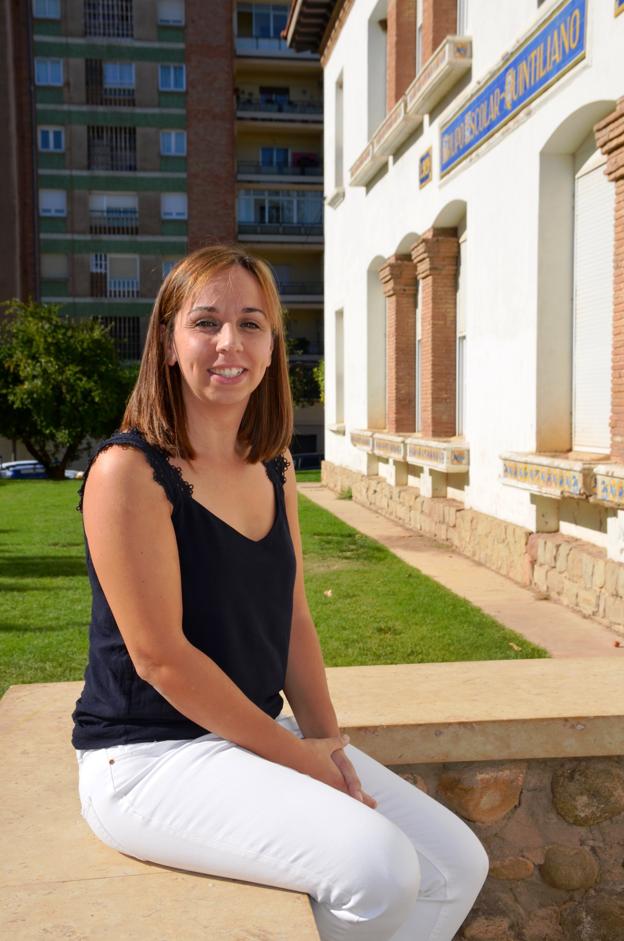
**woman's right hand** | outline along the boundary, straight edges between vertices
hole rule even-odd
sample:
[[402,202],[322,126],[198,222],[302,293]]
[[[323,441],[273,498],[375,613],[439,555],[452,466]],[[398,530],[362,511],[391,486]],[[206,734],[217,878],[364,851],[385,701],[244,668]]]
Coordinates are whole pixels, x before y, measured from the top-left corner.
[[[304,758],[300,770],[304,773],[357,799],[371,807],[377,806],[374,799],[362,791],[359,785],[359,781],[349,782],[332,756],[335,752],[342,751],[349,738],[345,736],[337,736],[325,738],[307,738],[300,740],[304,750]],[[348,766],[352,767],[349,761]]]

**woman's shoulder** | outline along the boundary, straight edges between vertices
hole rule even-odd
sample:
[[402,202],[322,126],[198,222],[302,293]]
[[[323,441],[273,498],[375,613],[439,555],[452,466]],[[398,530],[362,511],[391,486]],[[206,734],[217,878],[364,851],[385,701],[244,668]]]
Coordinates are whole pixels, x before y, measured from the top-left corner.
[[287,450],[266,462],[267,466],[271,467],[283,486],[287,483],[287,471],[292,465],[292,457],[289,450]]

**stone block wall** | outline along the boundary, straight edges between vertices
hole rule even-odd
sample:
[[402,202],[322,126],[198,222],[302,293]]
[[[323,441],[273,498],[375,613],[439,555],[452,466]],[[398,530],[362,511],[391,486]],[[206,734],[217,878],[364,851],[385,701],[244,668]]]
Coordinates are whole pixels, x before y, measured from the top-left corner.
[[421,496],[416,487],[394,487],[379,476],[366,476],[329,462],[322,462],[322,482],[334,492],[351,491],[354,500],[414,530],[451,546],[459,552],[537,592],[543,597],[555,600],[624,634],[624,564],[607,559],[606,550],[578,539],[558,533],[534,533],[525,528],[465,507],[461,502],[450,498]]
[[462,817],[478,836],[490,856],[490,872],[482,891],[455,941],[623,941],[624,937],[624,757],[572,759],[535,759],[516,761],[393,766],[393,770]]

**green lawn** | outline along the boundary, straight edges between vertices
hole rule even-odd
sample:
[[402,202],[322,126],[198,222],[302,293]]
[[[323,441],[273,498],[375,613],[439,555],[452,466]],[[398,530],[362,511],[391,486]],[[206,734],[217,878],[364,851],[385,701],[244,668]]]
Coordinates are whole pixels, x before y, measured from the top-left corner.
[[[300,501],[308,595],[328,665],[521,658],[545,656],[544,652],[507,630],[487,615],[400,561],[380,545],[356,532],[301,496]],[[90,599],[84,564],[81,518],[76,510],[78,482],[0,481],[0,693],[10,684],[81,679],[86,659]]]

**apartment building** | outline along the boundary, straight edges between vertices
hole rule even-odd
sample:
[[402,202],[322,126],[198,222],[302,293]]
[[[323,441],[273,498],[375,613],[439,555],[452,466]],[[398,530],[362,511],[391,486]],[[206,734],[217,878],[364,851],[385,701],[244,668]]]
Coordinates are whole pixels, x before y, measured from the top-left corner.
[[[2,25],[5,56],[0,112],[11,141],[0,160],[0,170],[8,183],[0,199],[5,224],[0,241],[7,264],[0,276],[1,297],[32,295],[58,304],[73,317],[97,317],[108,325],[123,358],[140,358],[149,312],[164,275],[188,250],[222,240],[240,243],[266,259],[275,271],[287,317],[292,356],[305,372],[322,357],[322,90],[318,53],[295,54],[280,37],[287,18],[288,4],[197,0],[8,0]],[[310,452],[323,451],[323,410],[318,404],[297,410],[294,449]]]
[[589,0],[522,0],[506,4],[463,0],[299,0],[293,4],[286,35],[293,48],[319,52],[324,69],[325,131],[325,193],[326,481],[337,488],[351,486],[354,495],[519,580],[620,626],[624,621],[614,586],[624,559],[624,280],[624,69],[624,2]]

